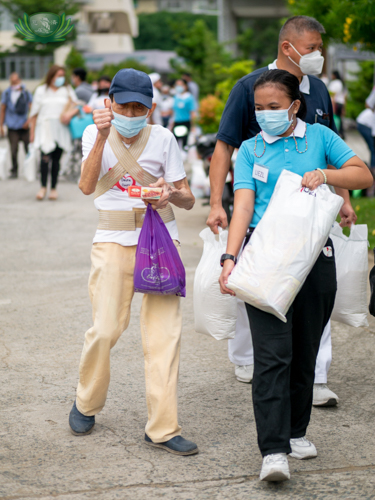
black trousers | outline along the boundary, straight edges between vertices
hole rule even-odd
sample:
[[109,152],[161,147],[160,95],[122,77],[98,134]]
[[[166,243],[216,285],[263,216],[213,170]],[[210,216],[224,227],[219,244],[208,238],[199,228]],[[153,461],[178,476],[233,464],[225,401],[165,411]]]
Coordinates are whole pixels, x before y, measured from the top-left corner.
[[60,166],[60,160],[63,150],[57,146],[56,146],[55,150],[48,154],[41,153],[41,163],[40,167],[41,175],[41,183],[42,187],[47,187],[48,176],[49,170],[49,165],[51,162],[51,188],[54,189],[56,188]]
[[29,141],[29,129],[8,129],[8,137],[10,145],[12,161],[12,168],[11,173],[17,175],[18,173],[18,164],[17,160],[18,146],[19,142],[24,142],[25,151],[27,152]]
[[[315,365],[321,337],[333,309],[337,286],[334,254],[328,258],[322,251],[286,316],[287,323],[246,303],[254,349],[254,373],[252,385],[254,411],[258,436],[258,445],[263,456],[274,453],[291,453],[289,439],[305,436],[311,413]],[[333,248],[332,242],[329,238],[327,245]]]

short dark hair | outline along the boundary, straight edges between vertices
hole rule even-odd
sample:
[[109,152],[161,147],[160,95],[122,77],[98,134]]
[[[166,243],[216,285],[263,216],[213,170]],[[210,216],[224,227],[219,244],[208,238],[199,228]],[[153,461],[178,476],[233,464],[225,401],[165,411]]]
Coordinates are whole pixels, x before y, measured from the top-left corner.
[[81,81],[85,81],[87,76],[87,71],[83,68],[75,68],[72,73],[76,76],[78,76],[79,77]]
[[112,79],[107,75],[103,75],[98,78],[98,82],[102,81],[106,81],[110,83],[112,82]]
[[297,16],[294,16],[290,18],[285,22],[280,31],[279,36],[279,43],[283,42],[289,37],[291,32],[301,35],[306,31],[311,32],[317,32],[321,34],[326,34],[325,30],[322,24],[312,17],[301,15]]
[[286,70],[268,70],[262,73],[253,86],[254,92],[258,88],[269,85],[274,85],[285,92],[292,102],[296,100],[300,100],[301,104],[297,114],[298,118],[304,119],[306,115],[307,109],[305,99],[299,88],[299,81],[297,77],[287,71]]

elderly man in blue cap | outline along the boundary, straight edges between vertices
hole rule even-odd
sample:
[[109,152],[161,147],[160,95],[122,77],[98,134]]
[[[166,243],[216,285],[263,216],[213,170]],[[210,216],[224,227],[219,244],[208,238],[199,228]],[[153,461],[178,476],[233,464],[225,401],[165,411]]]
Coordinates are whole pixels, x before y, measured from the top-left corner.
[[[91,257],[92,266],[89,281],[89,291],[93,309],[94,324],[86,333],[80,365],[77,395],[68,421],[74,435],[85,435],[92,432],[95,422],[95,416],[104,407],[110,379],[110,351],[129,324],[131,303],[134,293],[134,270],[136,249],[145,211],[145,205],[141,199],[128,196],[128,186],[146,185],[144,180],[155,180],[147,185],[163,188],[161,198],[151,202],[162,218],[178,250],[179,236],[171,204],[187,210],[192,208],[195,200],[189,187],[177,143],[171,132],[159,125],[147,125],[147,120],[154,110],[152,84],[149,75],[133,69],[123,69],[118,72],[112,81],[105,109],[94,111],[94,125],[87,126],[82,139],[83,160],[80,188],[85,195],[95,194],[95,206],[99,212],[99,223],[93,242]],[[177,390],[182,322],[179,297],[172,295],[160,295],[144,294],[141,313],[141,329],[145,366],[148,419],[145,431],[145,443],[178,455],[190,455],[198,453],[197,444],[183,439],[177,417]]]

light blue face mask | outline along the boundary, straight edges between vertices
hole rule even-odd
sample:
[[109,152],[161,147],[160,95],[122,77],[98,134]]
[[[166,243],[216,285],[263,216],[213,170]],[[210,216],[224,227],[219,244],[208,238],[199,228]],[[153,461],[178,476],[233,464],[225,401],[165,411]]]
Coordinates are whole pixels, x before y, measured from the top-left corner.
[[282,134],[287,131],[287,130],[293,122],[293,118],[289,120],[288,112],[294,103],[294,100],[288,109],[278,110],[271,110],[255,111],[257,121],[261,129],[265,132],[272,136],[277,136]]
[[180,94],[184,92],[185,91],[185,87],[184,87],[181,85],[177,85],[176,84],[175,89],[176,94]]
[[121,114],[116,113],[112,110],[113,114],[115,118],[111,122],[119,133],[121,135],[124,137],[129,138],[136,136],[141,130],[147,126],[147,119],[148,111],[145,115],[137,117],[128,117]]
[[62,87],[60,86],[64,85],[65,81],[65,77],[63,76],[59,76],[61,77],[57,77],[54,84],[56,88],[57,87]]

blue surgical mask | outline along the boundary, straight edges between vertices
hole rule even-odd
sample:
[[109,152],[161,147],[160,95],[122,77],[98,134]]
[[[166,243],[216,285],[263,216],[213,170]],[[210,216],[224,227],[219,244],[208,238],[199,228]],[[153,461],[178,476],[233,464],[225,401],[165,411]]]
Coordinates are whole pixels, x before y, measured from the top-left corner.
[[145,115],[137,117],[128,117],[121,114],[116,113],[112,111],[115,118],[111,122],[119,133],[121,135],[124,137],[129,138],[136,136],[141,130],[147,126],[147,119],[148,111]]
[[294,100],[288,109],[282,110],[273,110],[255,111],[256,117],[257,122],[262,130],[272,136],[277,136],[282,134],[286,132],[288,128],[293,124],[293,118],[289,120],[288,112],[294,103]]
[[175,89],[176,94],[180,94],[184,92],[185,90],[185,88],[181,85],[177,85],[176,84]]
[[57,78],[56,79],[54,83],[55,86],[58,87],[62,87],[60,86],[64,85],[65,81],[65,77],[63,76],[61,76]]

